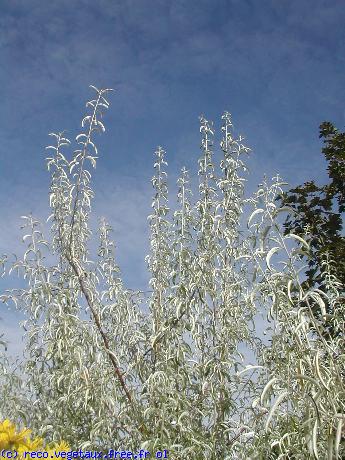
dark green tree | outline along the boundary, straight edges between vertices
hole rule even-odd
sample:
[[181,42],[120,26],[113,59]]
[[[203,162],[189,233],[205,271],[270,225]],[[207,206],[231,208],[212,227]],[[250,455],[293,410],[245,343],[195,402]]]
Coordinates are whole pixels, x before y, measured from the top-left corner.
[[[322,151],[328,163],[327,170],[329,181],[326,185],[318,185],[312,180],[290,190],[279,197],[280,205],[292,207],[293,211],[289,214],[284,224],[286,234],[292,232],[300,236],[307,235],[311,250],[311,256],[307,259],[308,268],[304,285],[306,289],[317,288],[323,291],[325,283],[323,272],[323,264],[328,253],[333,275],[338,279],[342,293],[344,293],[345,279],[345,238],[343,232],[343,222],[345,207],[345,132],[340,132],[331,122],[323,122],[320,126],[320,137],[324,143]],[[330,317],[329,327],[325,333],[333,335],[338,332]],[[326,307],[326,312],[332,316],[332,309],[329,303]]]

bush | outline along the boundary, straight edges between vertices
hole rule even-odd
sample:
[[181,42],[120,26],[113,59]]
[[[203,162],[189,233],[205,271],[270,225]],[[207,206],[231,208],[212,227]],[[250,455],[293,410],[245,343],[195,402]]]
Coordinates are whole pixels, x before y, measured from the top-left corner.
[[[188,170],[182,169],[178,184],[178,210],[171,215],[169,207],[165,152],[160,146],[155,153],[154,197],[150,216],[151,248],[147,261],[151,276],[149,297],[125,287],[115,260],[113,243],[110,238],[111,227],[103,219],[100,224],[98,260],[96,264],[89,260],[88,243],[92,234],[89,224],[92,197],[90,165],[95,167],[98,154],[94,141],[94,131],[105,130],[100,118],[109,105],[106,97],[108,90],[96,90],[96,98],[86,104],[92,111],[81,122],[86,131],[75,138],[80,146],[69,161],[61,151],[71,143],[62,133],[54,134],[53,156],[48,159],[48,167],[52,172],[50,195],[52,242],[45,240],[40,223],[30,215],[23,218],[29,244],[23,258],[12,263],[11,270],[22,272],[28,283],[28,289],[7,291],[0,297],[5,303],[13,302],[27,313],[27,349],[23,368],[28,388],[13,405],[7,403],[17,396],[8,389],[1,401],[3,415],[19,421],[23,416],[37,432],[46,433],[51,440],[63,437],[74,448],[103,450],[118,446],[124,449],[168,450],[170,459],[274,459],[341,458],[344,454],[343,432],[344,412],[344,306],[334,268],[335,262],[324,254],[322,289],[304,289],[302,285],[304,274],[303,259],[311,252],[307,235],[284,234],[281,216],[290,209],[276,208],[276,200],[285,186],[277,176],[270,184],[265,180],[251,197],[244,198],[245,157],[250,153],[241,136],[234,138],[230,114],[225,112],[222,118],[221,157],[218,170],[214,165],[213,124],[200,117],[201,153],[198,161],[199,198],[192,204]],[[254,327],[261,313],[268,317],[267,340]],[[323,332],[325,322],[331,321],[338,333],[325,343]],[[257,360],[249,366],[240,350],[244,346]],[[45,251],[56,258],[56,264],[47,267],[44,257]],[[326,301],[332,308],[332,319],[324,308]],[[322,314],[314,317],[315,303]]]

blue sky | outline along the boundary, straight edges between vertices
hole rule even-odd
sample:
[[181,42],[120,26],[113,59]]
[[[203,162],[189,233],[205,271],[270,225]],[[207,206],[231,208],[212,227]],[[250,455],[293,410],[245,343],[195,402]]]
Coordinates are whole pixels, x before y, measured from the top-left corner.
[[[0,23],[1,94],[0,121],[1,142],[0,167],[1,216],[0,223],[0,253],[21,255],[26,247],[21,241],[20,216],[31,212],[43,222],[48,215],[48,192],[50,181],[45,162],[48,152],[44,147],[52,143],[48,133],[66,130],[71,142],[78,133],[81,120],[86,113],[85,102],[94,96],[88,85],[115,88],[109,98],[111,105],[105,117],[106,133],[96,139],[101,155],[92,179],[95,192],[94,219],[104,215],[113,227],[118,259],[126,285],[135,289],[147,289],[148,276],[144,257],[148,251],[148,226],[146,218],[150,212],[154,150],[159,144],[167,150],[172,197],[179,171],[184,164],[195,175],[200,141],[197,117],[202,114],[219,128],[223,110],[232,112],[236,132],[243,134],[253,151],[249,160],[250,175],[248,187],[252,191],[265,173],[270,177],[278,173],[293,186],[310,179],[325,181],[326,175],[318,133],[318,125],[327,119],[344,130],[345,118],[345,10],[343,1],[327,1],[165,0],[76,0],[36,1],[2,0]],[[17,315],[0,305],[0,329],[6,333],[12,354],[21,349]],[[0,290],[12,286],[13,282],[0,280]]]

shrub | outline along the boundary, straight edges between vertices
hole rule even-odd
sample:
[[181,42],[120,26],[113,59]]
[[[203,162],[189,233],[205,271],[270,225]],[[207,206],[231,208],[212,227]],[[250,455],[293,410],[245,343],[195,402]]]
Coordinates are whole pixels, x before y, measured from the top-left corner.
[[[225,112],[222,117],[221,157],[218,170],[214,163],[214,132],[212,123],[200,117],[201,153],[198,161],[199,198],[192,204],[188,170],[182,169],[178,184],[178,210],[171,215],[169,207],[165,152],[160,146],[155,153],[154,197],[150,216],[151,250],[146,260],[151,274],[149,297],[125,287],[115,260],[113,243],[110,238],[111,227],[103,219],[100,224],[98,260],[96,264],[89,260],[88,242],[92,234],[89,224],[92,197],[90,165],[95,167],[98,154],[93,132],[105,129],[100,119],[109,105],[106,97],[108,90],[96,90],[96,97],[86,104],[92,110],[81,122],[86,131],[76,137],[79,146],[70,161],[61,151],[71,143],[62,133],[52,134],[57,144],[47,147],[55,152],[47,161],[52,174],[50,196],[52,241],[48,242],[38,221],[32,215],[23,217],[29,246],[23,258],[12,263],[11,270],[22,272],[28,283],[28,289],[6,291],[0,298],[7,303],[12,301],[27,313],[27,344],[24,368],[28,389],[16,405],[8,405],[2,398],[2,411],[17,421],[24,415],[36,431],[56,439],[63,437],[72,447],[104,450],[118,445],[125,449],[169,450],[170,459],[275,459],[340,458],[345,453],[342,438],[344,415],[344,304],[339,293],[339,282],[334,273],[334,261],[325,253],[323,264],[323,288],[305,290],[302,285],[304,270],[302,259],[309,254],[308,235],[285,234],[280,218],[287,209],[276,207],[276,197],[282,193],[284,185],[277,176],[270,184],[265,180],[251,197],[244,198],[245,157],[249,152],[241,137],[234,138],[230,114]],[[254,327],[261,313],[268,317],[267,343]],[[326,319],[340,332],[325,343],[323,332]],[[256,362],[249,366],[240,350],[244,345],[255,356]],[[57,259],[50,268],[44,260],[45,250]],[[332,319],[324,309],[325,297],[332,308]],[[315,318],[311,303],[318,305],[322,314]]]

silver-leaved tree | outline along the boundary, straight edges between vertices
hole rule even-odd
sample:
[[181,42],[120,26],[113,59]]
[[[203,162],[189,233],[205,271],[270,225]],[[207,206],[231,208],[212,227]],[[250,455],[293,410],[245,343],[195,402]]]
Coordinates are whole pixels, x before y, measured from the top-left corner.
[[[334,262],[325,255],[323,275],[325,289],[304,291],[301,286],[304,271],[301,255],[308,254],[308,230],[304,239],[293,234],[285,236],[280,217],[287,209],[277,208],[275,200],[284,185],[276,176],[269,185],[265,180],[251,197],[244,198],[245,159],[249,152],[241,137],[235,139],[229,112],[222,117],[219,167],[215,166],[214,132],[212,123],[200,117],[201,153],[198,163],[199,189],[197,199],[193,205],[188,172],[183,168],[178,183],[178,210],[171,215],[169,207],[165,152],[160,146],[155,153],[153,185],[155,192],[150,216],[151,248],[147,261],[151,276],[151,298],[124,286],[114,256],[114,245],[110,238],[111,227],[102,219],[100,223],[98,261],[91,261],[88,246],[92,234],[89,221],[92,197],[90,165],[95,167],[98,155],[93,133],[105,130],[101,119],[109,104],[106,98],[109,89],[99,90],[92,86],[97,96],[85,105],[91,110],[81,123],[84,131],[75,138],[79,146],[69,161],[63,152],[71,143],[62,133],[50,135],[55,139],[48,165],[51,175],[50,203],[51,241],[45,240],[40,223],[30,215],[24,217],[25,239],[29,244],[23,258],[10,263],[6,255],[0,261],[5,273],[15,270],[24,275],[28,289],[6,290],[0,298],[6,304],[13,302],[26,313],[26,349],[20,374],[16,373],[6,357],[2,359],[0,416],[30,427],[50,441],[64,439],[75,449],[102,450],[120,448],[134,451],[141,448],[151,452],[167,450],[169,459],[344,459],[344,300],[339,293],[339,283],[333,273]],[[268,317],[267,341],[255,326],[261,313]],[[336,332],[328,342],[324,340],[323,321],[332,321]],[[322,315],[315,319],[310,303],[319,305]],[[332,316],[325,312],[325,294],[332,307]],[[245,355],[257,361],[248,366]]]

